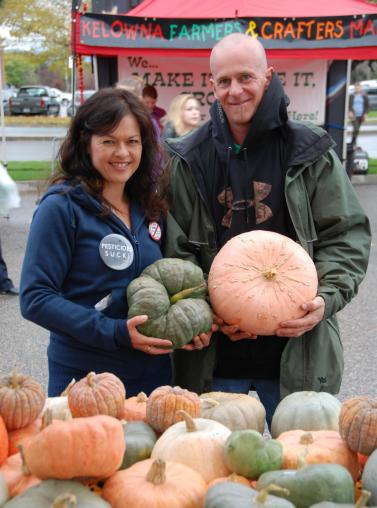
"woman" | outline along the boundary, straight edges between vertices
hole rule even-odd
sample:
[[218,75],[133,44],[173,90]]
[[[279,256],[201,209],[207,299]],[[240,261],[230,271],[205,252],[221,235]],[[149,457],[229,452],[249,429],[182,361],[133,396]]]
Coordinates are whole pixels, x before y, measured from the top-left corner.
[[[60,168],[34,214],[24,260],[21,279],[21,310],[24,317],[51,331],[48,349],[49,383],[49,396],[59,395],[72,378],[80,379],[90,371],[115,373],[125,384],[128,397],[144,390],[147,394],[159,385],[169,384],[171,380],[170,353],[171,341],[143,336],[135,327],[147,320],[147,316],[137,316],[127,321],[126,289],[130,281],[139,275],[144,268],[163,256],[160,249],[164,218],[167,212],[165,197],[167,173],[163,173],[158,161],[163,161],[148,110],[135,95],[123,89],[103,89],[91,96],[77,111],[59,153]],[[197,338],[197,343],[200,347],[206,343]]]
[[182,136],[199,127],[201,117],[200,112],[199,103],[192,94],[180,94],[173,99],[169,107],[167,115],[162,120],[164,127],[162,135],[162,139],[173,138]]

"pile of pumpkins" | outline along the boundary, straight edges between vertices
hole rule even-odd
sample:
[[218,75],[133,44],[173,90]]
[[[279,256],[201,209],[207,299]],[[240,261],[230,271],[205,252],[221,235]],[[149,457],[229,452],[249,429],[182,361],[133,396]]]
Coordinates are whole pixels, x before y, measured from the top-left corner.
[[84,378],[71,384],[61,397],[47,398],[39,384],[29,376],[14,372],[0,380],[0,507],[7,508],[102,508],[250,508],[254,507],[277,508],[322,508],[377,505],[377,402],[366,397],[356,397],[342,403],[328,393],[296,392],[283,399],[274,413],[270,436],[265,431],[265,409],[258,399],[247,395],[216,392],[198,395],[176,386],[160,386],[147,397],[144,393],[127,398],[124,384],[111,373],[90,373]]

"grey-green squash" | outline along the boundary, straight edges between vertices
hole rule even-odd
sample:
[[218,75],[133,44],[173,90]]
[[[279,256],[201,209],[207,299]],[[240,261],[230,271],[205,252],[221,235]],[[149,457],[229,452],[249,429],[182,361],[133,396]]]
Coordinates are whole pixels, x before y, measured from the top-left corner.
[[167,339],[173,342],[173,348],[178,348],[187,344],[197,335],[210,330],[213,322],[213,315],[210,307],[206,301],[207,287],[202,270],[191,262],[174,258],[165,258],[155,262],[142,271],[140,276],[134,279],[127,288],[128,318],[140,315],[148,315],[148,321],[138,326],[138,331],[147,336]]
[[222,482],[208,489],[205,500],[204,508],[295,508],[293,504],[289,501],[271,494],[266,491],[260,492],[250,487],[232,482]]
[[2,508],[94,508],[111,508],[111,505],[97,495],[92,492],[86,487],[78,482],[70,480],[60,480],[51,479],[40,482],[42,483],[28,489],[21,494],[13,498],[4,504]]
[[317,502],[328,501],[343,503],[354,503],[354,484],[351,474],[344,467],[337,464],[315,464],[302,467],[297,470],[288,470],[270,471],[261,475],[257,482],[256,489],[261,490],[272,484],[277,485],[286,489],[288,493],[276,492],[277,496],[290,500],[297,508],[308,508]]
[[283,448],[281,444],[273,439],[265,440],[259,432],[249,429],[233,431],[227,439],[224,446],[224,453],[225,463],[231,471],[251,479],[256,479],[263,473],[267,471],[276,470],[280,469],[283,464]]
[[119,469],[125,469],[137,462],[145,459],[150,458],[152,450],[157,440],[157,435],[150,425],[142,421],[130,421],[123,424],[124,435],[126,444],[126,448],[122,464]]
[[368,502],[368,506],[377,505],[377,450],[374,450],[366,462],[362,475],[362,482],[363,488],[371,492],[371,496]]
[[371,493],[365,490],[363,490],[361,495],[357,502],[355,504],[337,503],[326,501],[321,502],[313,505],[309,508],[363,508],[367,506],[368,499],[370,498]]

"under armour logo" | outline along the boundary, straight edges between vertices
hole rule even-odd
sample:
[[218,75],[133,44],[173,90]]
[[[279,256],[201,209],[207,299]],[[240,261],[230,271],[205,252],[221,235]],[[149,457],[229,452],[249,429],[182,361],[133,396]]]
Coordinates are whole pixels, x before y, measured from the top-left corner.
[[270,194],[272,186],[269,184],[262,182],[258,182],[254,181],[252,184],[254,192],[254,200],[251,199],[247,200],[240,200],[234,201],[231,186],[223,190],[218,196],[218,200],[221,205],[226,206],[228,209],[222,220],[222,226],[229,228],[231,227],[232,219],[232,212],[243,210],[253,207],[255,208],[255,214],[256,224],[259,224],[268,220],[273,214],[272,210],[265,204],[262,201]]
[[317,378],[320,384],[326,384],[327,382],[327,377],[319,377]]

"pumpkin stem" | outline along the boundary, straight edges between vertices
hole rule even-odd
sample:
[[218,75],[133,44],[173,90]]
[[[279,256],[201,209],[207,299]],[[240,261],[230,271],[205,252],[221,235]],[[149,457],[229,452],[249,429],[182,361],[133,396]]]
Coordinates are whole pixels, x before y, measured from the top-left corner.
[[143,403],[147,401],[148,397],[144,392],[140,392],[137,396],[136,401],[138,403]]
[[64,390],[61,394],[60,396],[67,396],[69,391],[76,382],[75,378],[72,378],[72,379]]
[[302,435],[299,442],[300,444],[305,445],[312,444],[314,441],[313,435],[309,432],[303,434]]
[[147,474],[146,479],[148,481],[154,484],[155,485],[160,485],[164,483],[165,483],[166,479],[166,473],[165,475],[166,467],[166,463],[161,459],[156,459],[152,464]]
[[69,508],[73,506],[77,505],[77,499],[75,495],[69,493],[65,493],[56,497],[51,506],[51,508]]
[[192,298],[205,296],[207,288],[206,283],[203,283],[198,286],[192,288],[188,288],[181,291],[175,294],[170,297],[170,304],[174,304],[180,300],[183,299],[192,297]]
[[263,276],[266,280],[271,281],[275,279],[278,272],[276,268],[271,268],[264,270],[262,273]]
[[221,404],[216,400],[209,397],[207,398],[200,399],[200,403],[202,408],[205,409],[210,409],[218,406]]
[[89,372],[86,377],[87,382],[90,387],[93,388],[95,384],[94,381],[94,379],[96,375],[96,373],[92,371],[93,372]]
[[42,430],[52,423],[53,418],[52,417],[52,410],[49,408],[47,408],[44,412],[42,416],[42,420],[40,430]]
[[19,388],[19,376],[17,368],[15,367],[12,371],[9,378],[9,387],[16,390],[17,389]]
[[22,472],[23,475],[28,476],[31,474],[31,473],[26,463],[24,448],[22,444],[18,444],[16,445],[19,450],[22,462],[21,468]]
[[298,456],[298,469],[300,469],[306,465],[306,461],[305,460],[306,456],[308,453],[308,448],[304,448],[306,449]]
[[289,495],[289,490],[285,488],[279,486],[275,484],[271,484],[266,487],[266,488],[262,489],[256,498],[257,503],[264,504],[267,500],[269,493],[275,493],[273,492],[280,493],[285,495]]
[[189,432],[193,432],[197,431],[197,428],[195,424],[194,420],[187,412],[183,410],[180,410],[176,413],[179,417],[180,415],[185,422],[186,426],[186,431]]
[[355,506],[355,508],[363,508],[367,506],[367,502],[371,496],[371,492],[370,492],[366,490],[362,490],[361,496],[360,497],[357,502]]

